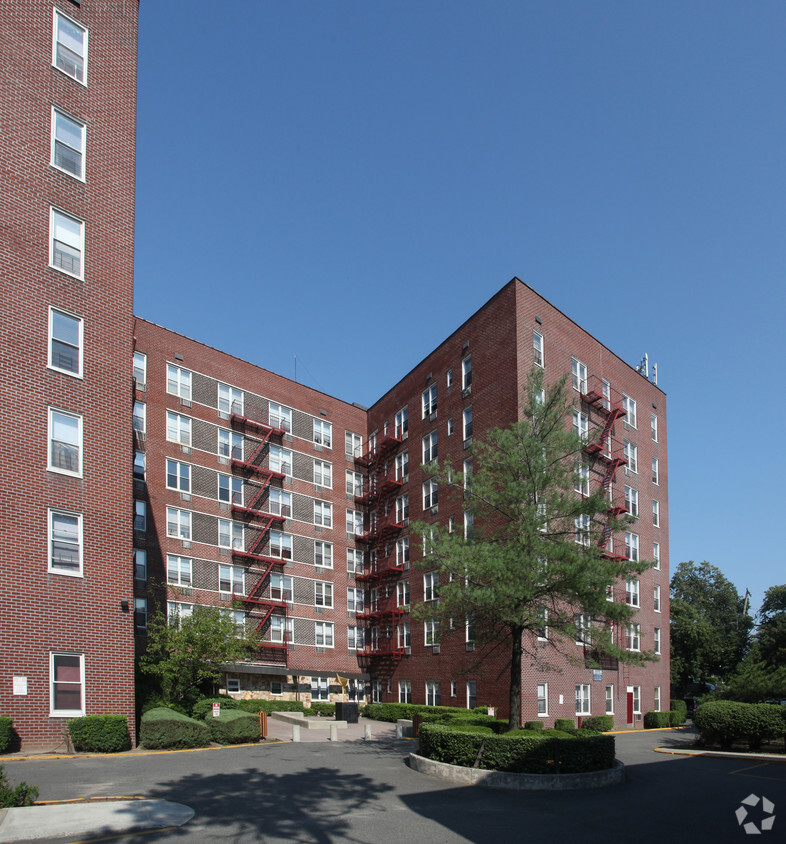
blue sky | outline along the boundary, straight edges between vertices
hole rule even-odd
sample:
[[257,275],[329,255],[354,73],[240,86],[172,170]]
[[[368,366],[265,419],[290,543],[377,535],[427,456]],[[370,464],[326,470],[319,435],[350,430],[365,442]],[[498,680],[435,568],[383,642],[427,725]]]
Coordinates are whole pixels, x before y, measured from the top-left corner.
[[136,314],[292,378],[297,380],[346,400],[369,405],[516,274],[634,366],[647,351],[669,398],[671,562],[709,559],[758,605],[767,586],[786,582],[779,524],[783,522],[786,469],[780,424],[785,421],[783,336],[786,196],[786,5],[734,2],[520,2],[243,0],[217,7],[202,0],[142,0],[139,51]]

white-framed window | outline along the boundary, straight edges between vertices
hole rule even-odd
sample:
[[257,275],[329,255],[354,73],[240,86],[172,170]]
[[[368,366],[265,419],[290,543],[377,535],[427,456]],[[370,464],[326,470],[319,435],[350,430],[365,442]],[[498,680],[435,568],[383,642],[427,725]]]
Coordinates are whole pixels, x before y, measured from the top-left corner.
[[396,522],[400,524],[406,521],[409,517],[409,499],[408,495],[401,495],[396,500]]
[[605,687],[605,714],[610,715],[614,715],[614,688],[613,684],[607,684]]
[[653,649],[655,654],[660,655],[661,653],[661,627],[654,627],[653,634]]
[[464,537],[465,541],[471,541],[474,536],[474,513],[470,511],[464,511]]
[[429,681],[425,683],[426,701],[426,705],[435,706],[441,706],[441,693],[440,682],[434,681]]
[[411,627],[409,622],[402,622],[397,625],[397,648],[407,648],[411,647]]
[[412,703],[412,686],[410,680],[398,680],[398,703]]
[[576,684],[575,688],[576,702],[576,715],[590,715],[591,711],[590,700],[590,684]]
[[236,477],[219,473],[218,476],[218,500],[227,503],[242,505],[243,501],[243,489],[242,480]]
[[575,542],[588,548],[590,542],[590,516],[587,514],[581,514],[574,519],[575,535]]
[[192,372],[172,364],[167,364],[167,393],[173,395],[177,396],[184,401],[191,401],[192,395]]
[[218,571],[219,593],[242,595],[245,594],[244,577],[244,569],[239,566],[224,564],[218,564]]
[[654,704],[653,709],[658,712],[661,711],[661,686],[655,686],[653,692],[653,700]]
[[548,620],[548,609],[542,606],[539,610],[539,625],[536,632],[537,634],[537,639],[541,641],[547,641],[549,637]]
[[218,541],[219,547],[237,550],[242,550],[245,548],[244,539],[244,527],[243,523],[225,519],[218,519]]
[[637,416],[636,401],[630,397],[623,393],[622,402],[623,409],[627,412],[626,413],[624,420],[629,427],[635,429],[637,428]]
[[576,614],[574,618],[574,622],[576,630],[575,635],[575,643],[581,645],[591,645],[592,641],[592,617],[588,614]]
[[655,612],[661,612],[661,589],[660,585],[654,585],[653,590],[653,608]]
[[83,377],[83,358],[84,324],[81,318],[50,306],[49,311],[49,355],[48,366],[53,369],[77,377]]
[[166,511],[167,521],[167,536],[187,541],[190,541],[192,533],[192,512],[171,507],[167,507]]
[[637,456],[638,450],[636,445],[624,439],[624,456],[627,462],[625,469],[626,474],[631,473],[638,474]]
[[321,526],[327,528],[332,528],[333,523],[332,510],[332,504],[322,501],[314,500],[314,525]]
[[270,591],[271,599],[275,601],[290,603],[293,601],[293,577],[274,572],[270,576]]
[[284,533],[280,531],[270,530],[270,555],[279,558],[292,560],[293,556],[293,539],[292,535]]
[[447,420],[447,430],[448,436],[452,435],[454,431],[454,424],[453,419],[452,417]]
[[629,623],[626,627],[626,650],[637,652],[640,651],[640,625],[636,623]]
[[537,714],[540,716],[544,716],[548,715],[548,683],[537,683]]
[[658,418],[656,414],[652,413],[651,416],[651,437],[652,441],[657,442],[658,440]]
[[134,503],[134,521],[133,528],[135,533],[146,533],[146,511],[147,509],[145,501],[135,500]]
[[629,532],[625,532],[625,543],[626,559],[633,561],[638,561],[639,557],[639,537],[637,534]]
[[50,215],[50,266],[76,278],[83,279],[84,266],[84,222],[51,206]]
[[276,643],[290,643],[294,642],[293,623],[293,619],[278,615],[271,615],[269,633],[269,641]]
[[626,603],[631,606],[638,607],[640,606],[640,584],[638,580],[634,579],[626,579]]
[[476,638],[475,619],[474,615],[466,615],[465,622],[465,642],[469,643],[474,642]]
[[243,447],[244,443],[243,436],[239,433],[220,428],[218,430],[218,455],[223,458],[243,461]]
[[348,534],[359,536],[363,534],[363,512],[358,510],[348,509],[346,511],[346,529]]
[[475,708],[477,704],[477,681],[466,681],[466,708],[471,710]]
[[175,555],[167,555],[167,581],[169,584],[183,587],[190,587],[192,584],[192,559]]
[[472,383],[472,359],[470,355],[462,360],[462,390],[468,389]]
[[313,439],[314,443],[326,448],[332,449],[332,424],[326,421],[315,419],[313,423]]
[[242,415],[244,411],[244,396],[243,391],[219,382],[217,394],[218,404],[218,412],[227,417],[231,414],[237,414]]
[[333,547],[332,543],[318,540],[315,543],[315,565],[318,567],[333,569]]
[[588,497],[590,493],[590,468],[588,464],[582,461],[577,461],[575,465],[575,473],[574,488],[575,492],[584,497]]
[[276,445],[269,446],[269,465],[271,470],[291,477],[293,464],[291,451]]
[[357,626],[349,625],[347,628],[347,646],[349,650],[362,650],[365,646],[365,629],[361,626]]
[[84,654],[50,652],[50,717],[77,717],[85,714],[85,685]]
[[191,422],[191,418],[175,413],[171,411],[167,411],[167,424],[166,435],[167,441],[180,443],[182,445],[191,447],[191,433],[192,427]]
[[438,504],[438,484],[436,480],[430,479],[422,483],[423,501],[423,509],[430,509]]
[[362,453],[363,443],[363,439],[361,435],[347,431],[345,433],[345,452],[350,458],[359,457]]
[[397,566],[402,568],[408,565],[410,561],[410,545],[409,536],[399,538],[396,542],[396,562]]
[[226,679],[226,689],[227,693],[239,693],[241,689],[240,679],[238,678],[228,676]]
[[422,462],[425,464],[436,460],[438,456],[438,435],[436,430],[424,436],[422,440]]
[[430,620],[425,622],[424,623],[424,641],[426,646],[438,644],[439,640],[439,631],[440,623],[436,620]]
[[422,418],[426,418],[437,411],[437,385],[435,382],[425,389],[422,394]]
[[318,647],[334,647],[334,624],[330,622],[315,622],[315,645]]
[[292,409],[277,403],[270,403],[269,408],[269,424],[273,427],[283,429],[286,433],[291,433],[292,429]]
[[361,496],[363,493],[363,484],[364,478],[361,473],[347,469],[345,477],[345,487],[347,495],[354,496]]
[[311,692],[312,700],[319,701],[327,701],[329,698],[329,684],[327,678],[315,677],[311,677]]
[[437,600],[439,580],[439,572],[428,572],[423,575],[423,583],[424,601],[432,601]]
[[654,457],[652,459],[652,480],[653,484],[658,485],[659,483],[659,462],[658,458]]
[[59,109],[52,106],[51,150],[51,165],[83,181],[84,179],[85,127],[84,123],[68,115]]
[[364,608],[364,589],[351,587],[347,589],[347,608],[348,612],[363,612]]
[[652,503],[653,525],[659,528],[660,524],[660,514],[659,501],[654,499]]
[[49,441],[48,458],[48,470],[58,473],[81,477],[82,471],[83,420],[81,415],[55,409],[50,407],[48,413],[48,437]]
[[395,477],[398,482],[405,482],[408,478],[408,451],[406,449],[395,457]]
[[88,30],[70,17],[55,9],[53,27],[53,51],[52,62],[53,66],[83,85],[87,85],[87,66]]
[[347,571],[356,574],[363,574],[364,570],[364,555],[361,550],[352,548],[347,548]]
[[410,605],[410,587],[408,578],[397,582],[397,607],[405,607]]
[[147,599],[143,597],[136,597],[134,600],[134,624],[136,632],[143,632],[147,630]]
[[83,533],[82,514],[53,509],[48,510],[48,544],[49,548],[48,561],[48,572],[80,577],[83,575]]
[[633,710],[634,714],[641,714],[641,699],[640,686],[629,686],[627,689],[628,692],[632,694],[633,700]]
[[328,462],[319,460],[314,460],[313,479],[314,484],[326,488],[332,488],[332,464]]
[[465,441],[470,439],[473,434],[473,410],[471,406],[464,409],[462,413],[463,431],[463,438]]
[[268,499],[267,510],[272,514],[282,516],[286,518],[291,518],[292,514],[292,493],[276,488],[270,488]]
[[406,406],[399,410],[395,415],[395,437],[398,439],[404,439],[408,432],[408,407]]
[[543,335],[538,332],[533,330],[533,360],[534,364],[541,367],[545,367],[544,340]]
[[193,604],[180,602],[167,602],[167,609],[168,625],[179,628],[184,620],[190,618],[193,614]]
[[576,358],[572,358],[572,383],[573,389],[583,394],[587,394],[587,366]]
[[639,517],[639,500],[638,491],[626,485],[624,489],[625,491],[625,506],[631,516],[635,517]]
[[134,573],[134,580],[145,582],[147,579],[147,568],[146,551],[141,549],[133,549]]
[[653,542],[653,566],[654,570],[660,570],[660,546],[659,542]]
[[573,414],[573,424],[574,432],[581,438],[582,442],[587,442],[589,431],[589,422],[587,414],[574,409]]
[[141,434],[145,434],[146,428],[146,404],[143,402],[135,401],[133,407],[133,413],[132,418],[133,430]]

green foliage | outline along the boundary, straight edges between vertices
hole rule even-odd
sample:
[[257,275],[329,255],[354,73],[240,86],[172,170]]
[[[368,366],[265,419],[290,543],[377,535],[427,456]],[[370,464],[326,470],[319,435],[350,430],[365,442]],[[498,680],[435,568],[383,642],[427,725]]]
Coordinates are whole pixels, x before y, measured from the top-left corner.
[[264,712],[269,713],[276,711],[293,712],[305,712],[303,702],[296,701],[276,700],[250,699],[237,701],[238,708],[244,711],[254,713]]
[[676,711],[672,709],[669,712],[669,727],[677,727],[682,726],[685,722],[686,715],[681,711]]
[[570,718],[556,718],[555,721],[555,729],[560,730],[575,730],[575,724],[574,719]]
[[671,579],[671,674],[673,682],[685,691],[690,684],[706,684],[710,678],[727,679],[746,651],[753,620],[745,610],[744,601],[734,586],[718,568],[707,562],[697,563],[692,561],[680,563]]
[[529,721],[525,722],[524,727],[525,729],[534,730],[539,730],[537,731],[543,730],[544,726],[544,722],[536,720],[534,721]]
[[747,655],[737,666],[735,670],[715,695],[718,698],[754,703],[769,700],[786,698],[786,665],[782,664],[771,665],[763,656],[761,644],[757,641],[753,645]]
[[481,714],[485,716],[486,708],[477,708],[470,710],[457,707],[441,707],[413,704],[391,703],[365,705],[361,710],[361,714],[366,718],[394,723],[401,719],[411,720],[415,714],[427,717],[437,715],[446,715],[450,717],[476,717]]
[[237,709],[223,710],[218,717],[214,717],[212,713],[205,716],[205,722],[208,726],[213,741],[223,745],[233,744],[250,743],[258,741],[260,736],[259,729],[259,720],[257,715]]
[[214,703],[219,703],[221,707],[221,711],[240,709],[240,705],[241,701],[236,700],[227,696],[220,696],[213,698],[203,698],[196,702],[192,708],[191,715],[194,719],[201,720],[207,715],[212,713],[212,708]]
[[601,715],[599,716],[594,716],[584,717],[582,721],[582,730],[589,730],[596,731],[601,733],[613,730],[614,728],[614,721],[613,716],[607,715]]
[[82,752],[114,753],[129,750],[131,745],[127,719],[124,715],[102,714],[79,717],[68,721],[68,730],[75,750]]
[[13,721],[11,717],[5,716],[0,716],[0,753],[5,753],[11,748],[14,736],[13,725]]
[[317,702],[312,701],[310,709],[304,709],[306,716],[335,716],[335,703]]
[[751,704],[722,700],[714,700],[701,704],[696,711],[694,721],[703,741],[711,745],[717,744],[726,749],[731,747],[735,741],[745,741],[751,749],[758,749],[763,741],[786,735],[786,723],[783,718],[782,707],[768,704]]
[[762,659],[768,667],[781,667],[786,665],[786,585],[771,586],[765,594],[763,602],[759,612],[759,626],[756,634]]
[[206,746],[210,741],[210,731],[206,724],[176,712],[168,708],[163,707],[148,711],[141,718],[140,738],[141,744],[148,749],[173,748],[185,748]]
[[670,702],[670,709],[674,715],[671,726],[679,726],[685,723],[687,716],[687,705],[684,700],[678,699],[672,699]]
[[39,789],[35,786],[29,786],[25,781],[13,788],[8,781],[6,775],[2,766],[0,766],[0,809],[28,806],[32,805],[36,800],[39,794]]
[[643,724],[645,729],[652,729],[669,727],[671,725],[672,713],[668,711],[649,711],[644,714]]

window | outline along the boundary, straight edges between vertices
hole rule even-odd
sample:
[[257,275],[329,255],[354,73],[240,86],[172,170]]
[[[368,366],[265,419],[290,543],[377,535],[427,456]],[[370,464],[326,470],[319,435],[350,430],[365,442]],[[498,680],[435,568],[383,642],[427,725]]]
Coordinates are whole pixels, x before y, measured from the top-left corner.
[[135,401],[133,408],[133,430],[140,434],[144,434],[146,430],[146,404],[143,402]]
[[50,653],[50,715],[64,717],[82,716],[85,712],[84,699],[84,658],[82,654]]
[[438,592],[439,575],[438,572],[430,572],[423,575],[424,601],[432,601],[436,600]]
[[605,714],[610,715],[614,715],[614,688],[613,684],[605,685]]
[[439,638],[439,621],[433,620],[424,622],[424,639],[426,647],[438,644]]
[[140,352],[133,352],[133,377],[137,387],[143,389],[146,385],[146,374],[147,356]]
[[238,433],[219,428],[218,431],[218,455],[226,459],[243,460],[243,436]]
[[467,709],[474,709],[477,704],[477,685],[476,681],[466,681],[466,705]]
[[588,547],[590,543],[590,516],[587,514],[582,514],[574,518],[575,534],[575,541],[579,544]]
[[626,579],[626,603],[631,606],[638,607],[640,606],[640,585],[638,580],[632,579]]
[[133,553],[134,565],[134,579],[143,582],[147,580],[146,550],[134,549]]
[[244,571],[242,567],[224,564],[218,564],[219,593],[232,593],[242,595],[245,593],[244,582]]
[[363,552],[358,549],[348,548],[347,551],[347,571],[357,574],[363,574],[364,570],[364,557]]
[[422,394],[422,417],[426,418],[437,412],[437,385],[432,383]]
[[631,516],[638,517],[639,513],[638,498],[638,491],[628,486],[625,486],[625,506],[628,512]]
[[276,445],[271,445],[269,449],[269,465],[271,470],[288,476],[292,476],[292,451],[282,448]]
[[398,439],[404,439],[408,433],[408,407],[404,407],[395,414],[395,437]]
[[539,621],[539,626],[537,629],[537,639],[543,641],[547,641],[549,637],[548,634],[548,609],[545,607],[541,607],[539,611],[540,620]]
[[177,396],[184,401],[191,401],[192,395],[192,373],[175,365],[167,364],[167,393]]
[[468,389],[472,383],[472,359],[470,355],[462,360],[462,390]]
[[321,678],[311,677],[311,692],[312,700],[321,701],[327,701],[329,698],[329,687],[327,678]]
[[314,501],[314,525],[321,526],[327,528],[331,528],[333,523],[332,516],[332,504],[320,501]]
[[362,496],[363,492],[363,476],[361,473],[350,470],[346,470],[346,476],[345,489],[348,496]]
[[626,649],[630,651],[640,651],[640,624],[631,623],[626,626]]
[[82,355],[83,341],[83,319],[49,307],[49,367],[74,376],[82,377],[83,371]]
[[474,514],[470,511],[464,511],[464,537],[465,541],[471,541],[474,536]]
[[144,632],[147,628],[147,599],[143,597],[141,598],[138,597],[134,599],[134,625],[137,632]]
[[660,525],[660,518],[659,501],[654,499],[652,503],[653,523],[654,526],[659,527]]
[[86,84],[87,78],[87,53],[88,33],[85,28],[59,11],[54,9],[53,44],[53,55],[52,62],[55,67],[82,84]]
[[270,555],[272,556],[291,560],[293,555],[293,539],[291,535],[278,531],[270,530]]
[[572,358],[572,384],[573,388],[583,394],[587,394],[587,366],[576,358]]
[[658,542],[653,542],[653,567],[656,571],[660,569],[660,546]]
[[639,538],[637,534],[626,532],[625,535],[625,550],[627,559],[633,561],[638,561],[639,557]]
[[315,485],[327,488],[332,488],[332,464],[328,462],[317,460],[314,461],[313,481]]
[[591,626],[592,618],[590,614],[577,614],[574,618],[574,622],[576,630],[575,635],[576,644],[582,644],[591,645],[592,639],[592,630]]
[[226,689],[227,693],[238,693],[241,691],[240,678],[227,677],[226,682]]
[[244,550],[244,527],[242,523],[224,519],[218,519],[218,541],[219,547],[237,550]]
[[408,495],[403,495],[396,499],[396,520],[397,524],[403,524],[409,517],[409,502]]
[[624,440],[624,456],[627,462],[627,465],[625,470],[626,474],[633,473],[638,474],[637,461],[637,446],[626,440]]
[[322,541],[315,541],[315,565],[319,567],[328,568],[333,568],[333,546],[331,543]]
[[52,111],[51,164],[55,167],[68,173],[83,181],[84,179],[85,124],[70,117],[53,106]]
[[412,703],[412,689],[410,680],[398,680],[398,703]]
[[473,432],[473,410],[471,406],[463,410],[463,438],[465,441],[471,439]]
[[575,492],[584,497],[588,497],[590,493],[590,470],[589,465],[583,462],[577,462],[575,465],[575,473],[574,488]]
[[345,453],[351,457],[359,457],[362,453],[363,439],[361,435],[347,431],[345,434]]
[[548,714],[548,683],[537,683],[537,714],[540,716],[544,716]]
[[448,388],[452,387],[453,379],[453,370],[449,368],[446,372],[446,385]]
[[138,533],[146,533],[146,502],[144,501],[134,500],[134,531]]
[[452,435],[454,431],[454,423],[452,418],[447,419],[447,430],[448,436]]
[[657,442],[658,440],[658,418],[654,412],[651,416],[651,437],[652,441]]
[[315,622],[315,645],[318,647],[334,647],[334,624],[329,622]]
[[655,485],[659,485],[659,462],[658,458],[652,458],[652,481]]
[[320,420],[314,420],[313,427],[313,439],[314,443],[320,445],[325,448],[332,448],[332,424],[328,422]]
[[437,432],[434,431],[424,436],[422,442],[423,463],[429,463],[436,460],[438,455],[438,441]]
[[55,573],[76,576],[82,576],[83,572],[82,543],[82,516],[79,514],[49,509],[49,562],[48,571]]
[[430,681],[425,683],[426,695],[426,705],[437,706],[441,706],[441,698],[440,683],[438,682]]
[[396,541],[396,563],[398,567],[403,568],[407,567],[410,561],[410,548],[409,537],[402,537]]
[[588,440],[589,426],[589,422],[587,414],[574,410],[573,413],[573,427],[575,432],[581,439],[584,443]]
[[397,582],[397,607],[405,607],[410,605],[410,590],[409,581],[405,579]]
[[575,688],[576,700],[576,715],[590,715],[591,711],[590,704],[590,684],[576,684]]
[[346,514],[346,527],[347,533],[357,536],[361,536],[363,533],[363,515],[362,511],[347,509]]
[[409,622],[400,622],[397,626],[397,646],[399,649],[404,648],[411,648],[411,628]]
[[276,403],[269,404],[269,423],[272,427],[283,429],[286,433],[291,433],[292,429],[292,409]]
[[661,612],[661,588],[658,584],[654,586],[653,604],[653,608],[655,612]]
[[191,419],[173,412],[167,410],[167,432],[166,437],[168,441],[180,443],[182,445],[187,446],[191,446]]
[[637,428],[637,424],[636,401],[623,393],[622,402],[623,408],[626,412],[624,420],[625,424],[634,429]]
[[227,417],[231,414],[243,415],[244,404],[242,391],[225,384],[219,382],[218,387],[218,413]]
[[170,584],[183,587],[190,587],[192,584],[192,559],[173,555],[167,555],[167,582]]
[[167,507],[166,513],[167,517],[167,536],[189,541],[191,537],[192,515],[190,511],[182,510],[175,508]]
[[347,608],[348,612],[358,612],[362,613],[364,609],[364,593],[362,588],[347,588]]
[[279,573],[272,573],[270,576],[270,594],[272,600],[282,602],[292,602],[293,598],[293,578]]
[[398,482],[405,482],[408,478],[408,451],[406,450],[396,456],[395,461],[395,477]]
[[277,488],[270,488],[267,508],[270,513],[282,516],[286,518],[291,518],[292,512],[292,494]]
[[84,238],[84,223],[80,220],[51,207],[50,226],[50,241],[51,245],[50,260],[50,266],[63,272],[81,279],[83,274]]
[[475,619],[473,615],[467,615],[465,621],[465,642],[470,643],[474,642],[476,637],[475,626]]
[[661,627],[655,627],[653,633],[654,638],[653,639],[653,649],[655,654],[660,655],[661,653]]
[[179,628],[184,620],[190,618],[193,614],[193,604],[177,602],[167,602],[168,625]]
[[423,509],[430,509],[438,504],[438,485],[436,480],[431,479],[422,483],[423,496]]
[[654,689],[653,699],[654,701],[654,711],[661,711],[661,686],[655,686]]
[[82,416],[49,408],[49,457],[48,470],[60,473],[76,476],[81,476],[82,472]]
[[218,473],[218,500],[226,503],[230,503],[242,506],[243,500],[243,496],[242,479],[235,477]]
[[633,702],[633,710],[634,714],[641,714],[641,703],[640,686],[628,686],[628,693],[632,694]]
[[269,637],[269,641],[279,643],[291,643],[294,641],[293,628],[293,619],[278,615],[272,615],[270,619]]
[[544,344],[544,339],[542,335],[536,331],[533,331],[533,348],[534,364],[541,367],[545,367]]

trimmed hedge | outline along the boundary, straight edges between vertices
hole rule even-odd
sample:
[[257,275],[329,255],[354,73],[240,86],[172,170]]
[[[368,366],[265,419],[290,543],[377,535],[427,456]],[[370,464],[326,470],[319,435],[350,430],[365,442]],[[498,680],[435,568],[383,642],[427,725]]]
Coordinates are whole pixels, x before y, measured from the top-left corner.
[[546,774],[551,773],[575,773],[607,769],[613,766],[615,755],[614,736],[588,736],[562,737],[544,735],[535,731],[530,735],[514,734],[490,735],[486,732],[457,730],[445,725],[429,724],[421,726],[420,739],[420,753],[428,758],[452,764],[489,770]]
[[614,729],[614,720],[612,715],[600,715],[598,716],[591,716],[583,718],[582,723],[582,730],[589,730],[596,731],[601,733],[610,731]]
[[673,727],[677,727],[682,726],[685,722],[685,717],[681,711],[675,710],[670,710],[669,713],[670,719],[669,726]]
[[208,713],[212,716],[212,708],[214,703],[220,703],[222,712],[225,710],[234,710],[240,708],[240,702],[230,697],[223,696],[212,698],[204,698],[196,702],[192,708],[191,717],[197,720],[203,720]]
[[363,717],[380,721],[395,722],[401,719],[411,720],[414,715],[428,716],[437,715],[447,715],[453,718],[472,717],[482,716],[488,718],[486,707],[476,707],[473,711],[458,707],[433,706],[413,704],[393,703],[386,703],[382,704],[370,704],[361,708],[360,713]]
[[676,717],[672,720],[671,726],[679,726],[685,723],[687,719],[687,705],[684,700],[676,699],[670,700],[670,711],[676,713]]
[[238,709],[227,709],[215,718],[212,713],[205,716],[205,722],[208,726],[212,739],[217,743],[227,745],[257,742],[260,737],[258,716]]
[[14,735],[12,718],[7,716],[0,716],[0,753],[5,753],[11,748]]
[[335,703],[317,702],[312,702],[311,707],[304,710],[306,716],[335,716]]
[[524,727],[525,729],[534,730],[543,730],[544,726],[544,722],[536,720],[534,721],[529,721],[525,722]]
[[576,728],[574,719],[570,718],[559,718],[555,719],[555,723],[554,728],[560,730],[568,731],[569,730],[575,730]]
[[758,749],[764,740],[784,736],[786,727],[782,714],[782,707],[771,704],[750,704],[731,701],[715,700],[700,705],[695,712],[694,721],[703,741],[709,744],[718,744],[723,748],[730,748],[735,741],[745,741],[751,749]]
[[649,711],[644,714],[643,723],[645,729],[653,729],[667,727],[671,725],[672,713],[668,711]]
[[151,749],[166,748],[183,748],[207,746],[210,742],[210,731],[207,724],[188,717],[165,707],[161,707],[149,711],[142,716],[140,732],[140,742],[146,747]]
[[69,733],[75,750],[83,752],[116,753],[128,750],[131,746],[127,717],[114,714],[84,716],[69,720],[67,724]]
[[237,701],[239,709],[248,712],[256,713],[263,712],[270,713],[276,711],[299,712],[304,712],[304,707],[303,703],[298,701],[276,700],[250,699]]

